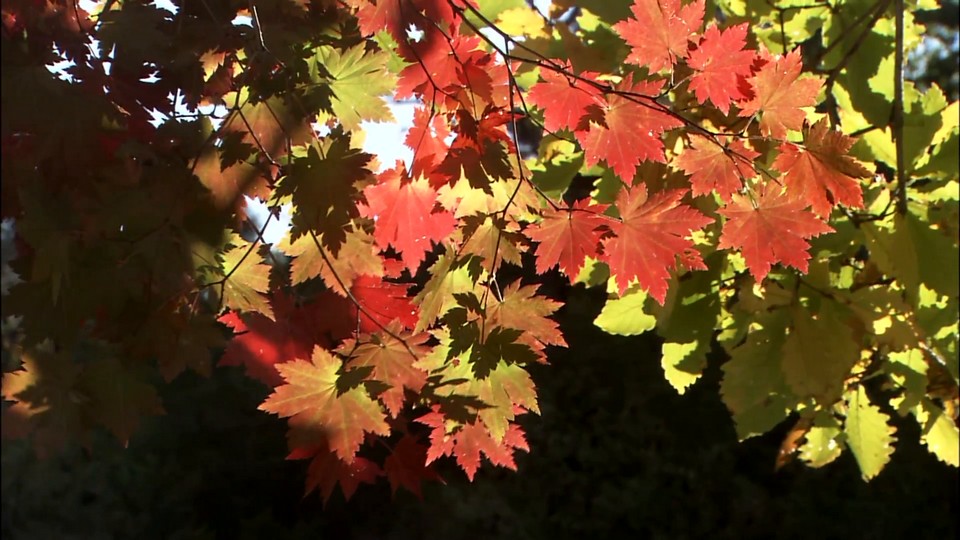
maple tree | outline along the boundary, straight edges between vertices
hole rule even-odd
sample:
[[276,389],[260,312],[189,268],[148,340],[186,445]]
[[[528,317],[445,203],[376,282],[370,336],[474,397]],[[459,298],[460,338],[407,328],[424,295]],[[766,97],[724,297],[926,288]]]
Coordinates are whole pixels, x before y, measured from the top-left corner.
[[[610,334],[633,335],[654,329],[664,340],[661,362],[666,378],[681,394],[700,377],[714,341],[729,353],[720,392],[743,439],[792,421],[781,454],[823,467],[849,447],[867,480],[879,474],[895,449],[890,413],[916,417],[924,444],[943,462],[957,467],[958,109],[935,86],[923,93],[903,78],[904,56],[923,32],[909,10],[936,7],[930,0],[789,4],[718,1],[712,16],[703,0],[584,1],[576,28],[559,21],[568,0],[542,15],[522,1],[426,0],[323,0],[256,3],[222,0],[171,4],[13,0],[3,5],[3,216],[16,219],[18,255],[5,268],[3,316],[18,329],[12,349],[20,363],[3,377],[4,434],[30,437],[45,454],[101,425],[127,440],[142,416],[162,412],[149,372],[170,380],[186,369],[209,374],[213,363],[239,366],[274,389],[260,409],[288,420],[291,459],[309,459],[307,487],[329,498],[338,484],[346,497],[379,477],[418,494],[422,482],[440,480],[434,462],[451,456],[471,480],[484,462],[515,469],[515,452],[529,449],[517,417],[539,411],[535,384],[524,367],[549,360],[550,347],[567,346],[554,316],[564,305],[538,292],[535,276],[558,270],[572,286],[605,287],[610,297],[594,323]],[[391,120],[388,98],[415,100],[414,124],[404,139],[412,159],[385,165],[361,149],[365,123]],[[545,130],[535,156],[522,156],[513,137],[521,120],[532,120]],[[266,202],[271,212],[262,226],[252,228],[244,210],[247,196]],[[292,224],[277,243],[265,241],[265,229],[286,207]],[[576,176],[596,179],[587,197],[570,188]],[[505,264],[526,270],[524,281],[505,282]]]

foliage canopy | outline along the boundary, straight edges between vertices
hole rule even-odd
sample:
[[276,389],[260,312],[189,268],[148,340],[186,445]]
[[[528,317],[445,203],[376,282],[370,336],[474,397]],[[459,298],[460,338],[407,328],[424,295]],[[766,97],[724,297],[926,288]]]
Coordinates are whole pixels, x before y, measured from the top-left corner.
[[[724,0],[557,1],[546,16],[519,0],[326,0],[173,2],[172,9],[136,2],[91,2],[86,11],[72,2],[17,0],[3,4],[2,144],[3,216],[16,218],[18,254],[7,265],[3,315],[16,323],[13,369],[3,377],[4,435],[29,436],[44,454],[100,425],[128,439],[142,416],[163,412],[150,372],[169,380],[187,369],[209,374],[213,362],[239,366],[275,389],[260,409],[288,419],[290,458],[311,459],[306,487],[329,498],[338,483],[346,496],[384,474],[392,486],[419,493],[421,481],[438,479],[432,462],[452,456],[471,479],[483,461],[515,469],[514,452],[529,449],[516,417],[538,410],[536,387],[525,368],[567,343],[552,317],[563,304],[538,292],[535,276],[558,270],[573,284],[605,288],[610,298],[595,323],[610,334],[634,335],[655,329],[663,339],[663,374],[680,394],[699,379],[714,341],[729,353],[720,390],[742,440],[791,422],[778,462],[796,457],[819,468],[849,448],[867,480],[879,474],[896,448],[890,414],[913,415],[929,450],[948,465],[958,466],[958,108],[935,85],[924,92],[903,79],[905,57],[924,32],[912,13],[937,7],[932,0],[858,0],[764,3]],[[361,149],[365,123],[392,120],[388,98],[417,102],[413,125],[404,140],[412,159],[383,164]],[[530,121],[544,129],[535,153],[522,155],[512,135]],[[251,227],[244,211],[246,196],[266,201],[271,215],[261,227]],[[281,240],[269,245],[262,234],[287,206],[293,225]]]

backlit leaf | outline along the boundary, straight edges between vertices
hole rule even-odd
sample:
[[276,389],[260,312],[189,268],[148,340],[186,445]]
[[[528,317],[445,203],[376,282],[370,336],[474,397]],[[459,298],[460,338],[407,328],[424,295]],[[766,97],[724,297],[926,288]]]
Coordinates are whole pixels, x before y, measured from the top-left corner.
[[864,480],[869,480],[877,476],[889,461],[894,449],[896,429],[888,424],[890,418],[870,401],[863,386],[859,385],[845,393],[845,399],[848,408],[844,429],[847,443],[857,460]]

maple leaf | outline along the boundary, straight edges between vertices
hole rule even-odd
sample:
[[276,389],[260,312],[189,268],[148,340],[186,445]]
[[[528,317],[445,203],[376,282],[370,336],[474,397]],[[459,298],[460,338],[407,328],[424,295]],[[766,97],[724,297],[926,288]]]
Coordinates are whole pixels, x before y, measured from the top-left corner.
[[704,0],[698,0],[682,6],[680,0],[636,0],[631,8],[633,18],[614,24],[613,29],[632,47],[626,61],[649,69],[651,74],[672,66],[679,59],[684,58],[688,55],[689,42],[695,40],[704,15]]
[[691,147],[679,155],[675,161],[675,165],[690,175],[691,191],[694,196],[706,195],[715,192],[727,203],[732,195],[743,187],[743,180],[757,175],[751,162],[761,155],[749,148],[740,139],[734,139],[724,146],[718,144],[705,137],[698,135],[691,135],[690,139]]
[[423,288],[414,299],[414,303],[418,305],[420,310],[420,316],[415,328],[417,332],[423,331],[456,305],[455,294],[468,292],[474,290],[481,271],[479,264],[480,259],[473,257],[459,258],[451,246],[448,246],[446,252],[428,269],[431,277]]
[[391,432],[379,405],[362,386],[339,392],[338,383],[342,361],[317,345],[313,351],[311,362],[299,359],[278,365],[277,368],[286,383],[280,386],[259,406],[260,410],[276,414],[281,417],[289,417],[291,443],[299,444],[320,438],[328,441],[330,449],[344,462],[352,463],[366,432],[386,436]]
[[264,199],[268,197],[270,192],[264,171],[246,159],[232,161],[225,159],[226,151],[241,139],[234,137],[226,137],[220,149],[212,145],[204,149],[192,163],[191,170],[203,186],[209,189],[214,206],[219,209],[238,210],[246,204],[243,195]]
[[283,382],[275,366],[281,363],[309,356],[315,345],[331,346],[332,342],[350,335],[355,326],[355,318],[346,317],[350,304],[344,300],[340,305],[327,299],[319,299],[309,304],[297,306],[291,297],[283,293],[275,293],[270,300],[275,316],[272,320],[258,313],[240,314],[232,311],[220,317],[219,321],[228,326],[234,333],[219,362],[219,366],[244,366],[247,375],[272,387],[277,386]]
[[364,275],[357,278],[351,288],[352,297],[364,308],[358,312],[356,306],[351,303],[351,319],[355,321],[359,320],[359,331],[364,332],[375,332],[394,322],[398,323],[404,328],[411,329],[417,323],[419,316],[407,293],[408,285],[390,282],[375,276]]
[[426,481],[443,481],[433,468],[426,464],[427,452],[428,448],[420,443],[416,437],[406,434],[394,446],[391,453],[385,460],[383,469],[391,486],[391,491],[395,494],[399,487],[404,487],[421,499],[421,482]]
[[82,403],[89,400],[89,396],[83,396],[75,390],[81,370],[69,355],[63,352],[55,353],[36,347],[21,353],[22,365],[18,370],[2,374],[2,393],[4,400],[14,402],[9,407],[3,406],[3,424],[6,431],[8,423],[19,426],[15,433],[24,436],[33,434],[33,445],[37,453],[42,456],[52,455],[63,447],[72,438],[83,434]]
[[522,430],[515,424],[511,424],[500,443],[496,442],[488,431],[480,422],[470,422],[449,430],[446,419],[438,406],[434,406],[432,411],[416,420],[433,428],[430,435],[431,446],[427,453],[427,465],[440,457],[455,455],[457,462],[472,482],[480,465],[481,455],[485,455],[493,464],[516,470],[516,465],[513,459],[514,449],[529,450]]
[[392,417],[396,418],[402,409],[404,401],[404,388],[418,394],[427,382],[427,373],[415,365],[417,358],[426,355],[429,350],[424,344],[429,338],[429,334],[402,335],[398,324],[393,324],[388,327],[391,332],[404,338],[404,342],[382,331],[366,336],[361,336],[361,341],[348,340],[338,349],[341,353],[349,355],[348,366],[352,368],[361,367],[372,367],[370,375],[375,380],[389,385],[389,389],[380,394],[379,398],[387,408]]
[[537,360],[540,355],[528,344],[531,340],[538,345],[534,338],[529,338],[522,342],[524,332],[520,329],[501,326],[488,319],[484,320],[481,314],[484,310],[478,297],[468,293],[456,296],[459,306],[452,309],[444,316],[444,323],[448,326],[451,339],[447,355],[449,359],[454,359],[469,352],[467,363],[476,379],[485,379],[501,362],[514,363],[523,363]]
[[501,220],[490,217],[472,216],[464,220],[465,224],[463,231],[465,239],[461,250],[462,254],[474,255],[483,259],[491,265],[490,270],[494,263],[506,262],[522,267],[521,250],[523,246],[522,235],[512,230],[506,230],[506,225]]
[[513,151],[513,143],[503,126],[512,120],[513,115],[498,107],[488,106],[477,119],[462,109],[457,114],[456,134],[447,156],[437,169],[437,176],[431,179],[431,184],[438,187],[465,176],[471,187],[482,190],[487,193],[492,193],[491,183],[493,179],[514,178],[514,171],[508,160],[508,152]]
[[446,141],[450,134],[449,128],[443,115],[433,113],[425,107],[418,107],[414,112],[413,123],[403,143],[414,151],[414,155],[411,166],[411,174],[415,177],[428,176],[436,166],[443,161],[446,156],[449,146]]
[[425,33],[424,38],[414,44],[403,38],[405,51],[400,51],[411,63],[400,72],[394,95],[398,99],[406,99],[417,95],[429,94],[431,90],[444,91],[446,96],[454,96],[458,88],[466,87],[461,80],[464,74],[460,67],[463,63],[476,62],[486,55],[481,49],[481,39],[474,36],[462,36],[457,32],[449,36],[439,33],[431,20],[429,28],[424,26],[425,20],[416,26]]
[[774,161],[773,167],[784,173],[784,182],[788,189],[797,193],[812,206],[813,211],[823,217],[829,216],[833,206],[839,204],[857,208],[863,207],[862,194],[859,178],[868,177],[871,173],[846,153],[856,140],[830,128],[825,117],[812,126],[804,127],[804,147],[785,142],[780,145],[780,153]]
[[691,52],[687,64],[696,71],[691,77],[690,88],[695,94],[699,103],[705,104],[708,99],[726,115],[729,110],[730,103],[747,98],[740,85],[740,81],[751,74],[755,52],[742,50],[746,44],[747,24],[743,23],[720,31],[715,25],[711,25],[704,33],[698,48]]
[[374,3],[365,1],[361,2],[362,6],[357,13],[360,31],[363,36],[371,36],[384,29],[391,33],[395,39],[403,39],[404,26],[400,18],[401,13],[400,0],[380,0]]
[[427,251],[431,249],[431,242],[438,243],[447,238],[456,226],[456,219],[447,211],[433,211],[438,195],[423,178],[403,183],[400,178],[407,176],[402,168],[381,173],[379,183],[363,190],[368,204],[360,206],[360,214],[375,221],[374,237],[382,250],[392,246],[399,252],[405,265],[412,273],[416,272]]
[[619,295],[623,296],[631,281],[636,278],[643,289],[663,305],[666,294],[670,269],[676,266],[677,257],[694,244],[686,237],[693,231],[708,225],[712,220],[690,207],[679,204],[686,190],[672,190],[657,193],[648,198],[646,187],[641,184],[629,190],[624,188],[618,196],[616,205],[620,213],[620,222],[608,225],[616,236],[604,239],[602,260],[607,263],[618,287]]
[[386,63],[389,57],[385,52],[374,53],[367,51],[365,44],[361,43],[342,52],[331,46],[321,46],[315,51],[317,62],[324,68],[331,79],[329,87],[333,95],[330,100],[332,114],[347,131],[357,130],[363,120],[386,121],[393,121],[393,115],[381,96],[390,94],[395,86],[395,76],[386,69]]
[[[683,126],[682,122],[661,110],[656,102],[646,98],[631,97],[615,94],[610,96],[607,103],[603,108],[603,125],[591,121],[587,130],[576,132],[577,137],[585,151],[585,165],[589,168],[603,159],[613,171],[628,184],[632,184],[637,167],[642,161],[651,160],[659,162],[665,162],[662,142],[660,136],[666,130]],[[632,74],[628,76],[617,89],[645,96],[655,96],[660,90],[664,81],[632,83]]]
[[335,453],[328,451],[317,452],[308,466],[304,497],[314,491],[318,489],[325,503],[329,500],[336,485],[339,484],[345,499],[349,500],[356,491],[360,484],[375,484],[377,479],[381,474],[380,467],[375,463],[363,457],[357,457],[351,462],[346,462],[337,457]]
[[167,382],[171,381],[188,368],[205,377],[210,376],[212,367],[211,350],[221,349],[225,343],[222,329],[211,316],[196,314],[191,315],[160,313],[149,319],[140,331],[131,336],[131,347],[138,356],[148,358],[155,355],[160,373]]
[[417,365],[430,372],[435,395],[445,398],[440,400],[449,418],[465,421],[478,416],[496,442],[502,441],[510,424],[516,417],[529,411],[539,414],[536,388],[528,372],[519,365],[498,359],[495,365],[485,377],[479,378],[470,362],[461,361],[460,355],[451,355],[451,350],[459,346],[452,337],[450,329],[439,329],[432,334],[440,343],[427,355],[418,361]]
[[356,214],[356,200],[359,194],[354,185],[371,174],[367,167],[371,156],[350,147],[350,137],[337,130],[325,139],[320,153],[315,146],[308,147],[306,157],[297,157],[288,168],[288,172],[280,181],[273,196],[278,199],[292,194],[294,209],[292,220],[300,231],[320,230],[325,245],[336,255],[346,238],[345,228]]
[[21,369],[3,375],[2,393],[5,400],[12,401],[8,411],[4,406],[4,422],[11,420],[22,425],[23,435],[32,434],[38,454],[45,456],[60,449],[73,436],[88,442],[89,429],[97,423],[107,428],[122,442],[126,444],[143,416],[161,414],[163,409],[155,389],[136,374],[135,370],[123,364],[103,348],[93,351],[94,359],[83,364],[76,363],[70,354],[52,352],[36,347],[22,353],[23,364]]
[[823,79],[810,76],[801,77],[802,59],[799,47],[785,56],[771,57],[765,49],[761,49],[761,57],[767,62],[748,80],[755,95],[751,99],[740,103],[740,116],[745,117],[761,113],[760,130],[764,135],[781,139],[786,137],[788,130],[800,131],[806,118],[803,108],[816,106],[817,96],[823,84]]
[[559,269],[572,280],[576,278],[588,257],[596,258],[599,254],[601,229],[609,219],[602,215],[608,205],[591,204],[586,200],[579,200],[566,209],[547,209],[542,213],[543,220],[524,231],[530,239],[539,243],[536,253],[536,268],[538,274],[542,274],[559,264]]
[[[364,36],[372,35],[382,29],[386,29],[397,41],[406,41],[406,29],[411,25],[420,28],[428,21],[432,21],[438,24],[447,23],[454,27],[458,19],[448,2],[444,0],[379,0],[375,3],[362,2],[362,6],[357,14],[361,31]],[[357,3],[351,0],[347,3]]]
[[558,310],[562,304],[542,296],[537,296],[537,286],[520,286],[520,281],[516,281],[503,289],[501,299],[487,308],[487,320],[488,328],[499,327],[518,329],[524,332],[517,341],[530,347],[540,359],[544,359],[543,350],[546,345],[567,346],[556,322],[547,318]]
[[379,255],[372,236],[354,225],[346,234],[345,240],[336,256],[327,252],[323,246],[322,236],[318,237],[319,242],[314,240],[310,234],[304,234],[291,242],[290,235],[285,235],[276,248],[293,258],[290,267],[290,277],[292,285],[298,285],[316,277],[322,277],[324,284],[331,290],[342,296],[346,296],[347,292],[344,287],[350,288],[357,277],[361,275],[376,277],[384,276],[384,261]]
[[806,208],[810,205],[797,194],[789,189],[785,192],[775,184],[764,184],[753,201],[746,195],[734,195],[730,204],[717,211],[728,219],[724,224],[718,247],[722,249],[734,248],[741,252],[751,273],[758,282],[762,281],[774,263],[779,262],[805,272],[810,255],[807,250],[810,246],[806,239],[833,231],[830,226]]
[[241,134],[244,142],[274,158],[285,156],[289,147],[302,145],[312,138],[312,130],[305,117],[306,113],[301,105],[297,105],[285,97],[276,96],[260,101],[250,100],[244,92],[233,92],[222,97],[225,103],[236,108],[224,120],[221,131],[225,133],[235,132]]
[[141,417],[163,413],[160,399],[154,387],[138,376],[133,368],[123,365],[120,360],[112,356],[103,356],[85,365],[78,382],[78,390],[90,398],[87,408],[88,414],[109,429],[125,446],[138,427]]
[[260,313],[270,319],[274,318],[273,311],[267,299],[263,294],[269,290],[269,276],[270,266],[262,263],[262,259],[254,246],[238,238],[229,242],[235,246],[221,255],[222,261],[221,270],[224,276],[222,283],[222,302],[225,307],[235,311],[248,311]]
[[[575,129],[591,105],[601,105],[603,101],[601,91],[595,86],[581,80],[596,81],[597,74],[593,72],[581,72],[578,78],[571,78],[560,72],[541,68],[540,76],[542,81],[535,84],[528,91],[527,99],[542,110],[544,115],[544,128],[549,132],[556,132],[562,129]],[[565,69],[571,69],[569,62],[555,61]]]

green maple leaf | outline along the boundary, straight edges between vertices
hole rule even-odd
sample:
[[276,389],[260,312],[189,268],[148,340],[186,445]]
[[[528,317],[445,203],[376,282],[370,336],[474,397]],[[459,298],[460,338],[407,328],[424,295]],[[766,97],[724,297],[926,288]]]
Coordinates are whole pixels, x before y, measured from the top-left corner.
[[274,321],[274,313],[265,294],[269,289],[269,276],[270,266],[262,263],[261,257],[255,248],[251,248],[250,244],[240,240],[235,240],[230,243],[236,246],[221,255],[222,261],[221,270],[224,276],[222,286],[222,302],[224,306],[235,311],[251,311],[260,313]]
[[496,442],[500,442],[509,428],[510,422],[515,420],[515,405],[539,415],[536,388],[528,372],[518,364],[499,359],[484,378],[478,376],[471,362],[462,361],[460,357],[471,357],[472,346],[457,357],[451,357],[450,350],[454,344],[449,331],[444,329],[434,335],[441,341],[434,351],[419,362],[418,366],[433,373],[436,387],[433,391],[438,395],[453,399],[457,396],[478,399],[477,406],[470,411],[471,415],[477,414]]
[[297,285],[320,276],[328,288],[345,297],[347,293],[340,284],[349,289],[357,277],[362,275],[382,277],[384,273],[383,260],[379,255],[372,236],[363,230],[353,227],[346,232],[346,237],[336,256],[322,246],[327,244],[322,235],[318,237],[320,248],[310,234],[305,234],[291,241],[290,236],[285,236],[276,247],[287,255],[294,258],[290,266],[291,284]]
[[330,99],[332,114],[347,131],[358,129],[362,120],[385,121],[392,121],[393,117],[382,96],[389,95],[396,87],[396,77],[385,68],[391,56],[381,52],[373,53],[367,52],[363,43],[344,51],[328,46],[319,47],[316,51],[315,62],[324,68],[329,77],[329,85],[334,97]]
[[481,271],[480,263],[481,259],[472,256],[465,259],[458,259],[455,251],[448,247],[447,251],[429,268],[430,278],[427,283],[414,299],[414,303],[418,305],[420,317],[414,332],[420,332],[424,330],[458,304],[453,294],[470,292],[474,290]]
[[870,401],[862,385],[845,393],[845,398],[848,409],[844,429],[846,440],[858,463],[864,480],[875,478],[889,461],[894,449],[896,429],[888,424],[889,417]]
[[294,207],[292,222],[299,231],[315,230],[321,232],[324,244],[335,256],[346,239],[346,227],[357,213],[356,204],[359,193],[355,184],[371,175],[366,165],[372,160],[370,155],[350,147],[350,137],[337,130],[324,139],[322,146],[309,146],[304,157],[295,157],[287,173],[280,181],[273,197],[278,200],[291,194]]

